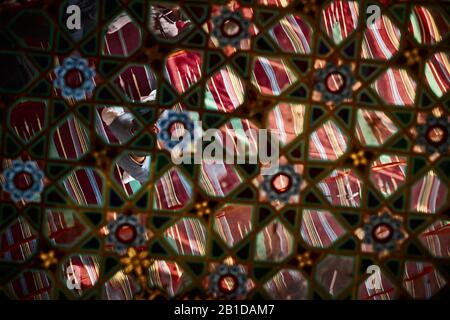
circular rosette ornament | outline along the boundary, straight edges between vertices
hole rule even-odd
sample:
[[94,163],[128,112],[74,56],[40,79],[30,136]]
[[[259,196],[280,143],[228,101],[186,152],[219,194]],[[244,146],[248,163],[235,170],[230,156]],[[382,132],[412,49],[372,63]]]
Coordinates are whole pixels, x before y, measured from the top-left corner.
[[9,193],[13,202],[18,202],[22,200],[29,202],[39,195],[43,190],[44,185],[43,181],[44,175],[35,161],[29,161],[23,162],[19,160],[14,160],[11,167],[6,169],[3,174],[5,179],[5,182],[3,186],[4,191]]
[[219,15],[212,18],[213,28],[212,34],[218,41],[220,46],[223,47],[230,45],[235,48],[239,48],[241,41],[249,38],[250,34],[249,33],[250,21],[244,17],[241,11],[231,11],[227,8],[224,8]]
[[54,73],[55,71],[56,78],[54,81],[54,87],[60,89],[63,97],[67,99],[72,99],[79,101],[92,94],[94,87],[94,83],[92,79],[95,75],[94,69],[90,67],[87,60],[77,56],[73,56],[65,59],[62,65],[55,68]]
[[333,102],[334,105],[340,105],[342,101],[351,97],[352,93],[352,86],[356,83],[349,65],[345,65],[338,67],[332,63],[328,62],[325,68],[317,70],[315,77],[316,77],[316,83],[314,89],[320,92],[322,96],[322,100]]
[[293,166],[289,165],[281,165],[274,174],[270,175],[265,175],[262,187],[268,197],[269,201],[273,201],[277,200],[283,203],[287,203],[291,196],[295,196],[299,193],[301,181],[301,176],[294,170]]
[[444,154],[449,150],[450,144],[450,124],[447,117],[437,118],[431,115],[429,115],[426,120],[426,123],[417,126],[418,138],[417,143],[425,148],[426,152],[430,154],[437,152]]
[[209,275],[209,291],[214,297],[218,297],[230,299],[245,295],[247,290],[246,288],[247,278],[246,274],[237,266],[231,266],[223,264],[219,265],[215,271]]
[[112,245],[114,249],[117,253],[122,254],[130,247],[137,247],[145,245],[145,235],[146,231],[144,226],[141,224],[136,216],[126,216],[120,213],[116,220],[110,222],[107,227],[109,232],[106,239],[107,244]]
[[[194,123],[189,117],[187,113],[170,110],[168,113],[160,117],[157,122],[157,126],[159,129],[157,136],[167,149],[171,150],[177,145],[182,148],[186,147],[192,140],[194,136]],[[187,134],[189,139],[181,139]]]
[[401,222],[387,213],[385,213],[380,216],[378,215],[374,215],[370,216],[367,224],[365,224],[363,228],[364,234],[363,242],[373,246],[375,252],[379,253],[384,251],[388,251],[390,252],[396,249],[397,241],[403,240],[404,236],[401,230]]

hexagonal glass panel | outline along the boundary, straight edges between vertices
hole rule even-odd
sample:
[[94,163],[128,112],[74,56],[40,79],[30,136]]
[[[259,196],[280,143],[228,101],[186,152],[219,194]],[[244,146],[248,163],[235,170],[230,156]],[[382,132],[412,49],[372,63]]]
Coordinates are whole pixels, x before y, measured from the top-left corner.
[[157,38],[167,40],[176,40],[188,33],[191,28],[191,22],[178,5],[166,3],[150,4],[150,10],[149,29]]
[[[390,279],[387,277],[381,269],[374,269],[374,271],[366,271],[369,275],[360,285],[358,291],[358,300],[392,300],[397,299],[397,290]],[[375,265],[375,267],[379,267]]]
[[214,213],[214,230],[218,233],[220,237],[229,248],[234,247],[236,244],[250,233],[253,227],[253,207],[249,205],[233,204],[227,204]]
[[450,225],[450,220],[437,220],[423,231],[420,235],[419,238],[422,244],[434,257],[443,258],[450,258],[450,233],[448,232]]
[[32,228],[26,220],[21,217],[10,224],[0,235],[0,260],[10,262],[24,262],[31,258],[37,251],[37,233]]
[[425,64],[425,78],[426,82],[436,96],[441,97],[448,92],[448,90],[450,87],[450,72],[448,68],[450,64],[450,55],[445,52],[438,52],[431,57]]
[[423,213],[434,214],[446,201],[447,197],[448,187],[445,185],[434,171],[430,170],[418,181],[412,186],[411,191],[410,205],[412,211],[417,212]]
[[257,0],[257,3],[264,6],[282,7],[282,8],[286,7],[294,1],[292,0]]
[[[241,156],[256,155],[259,147],[259,138],[258,134],[261,133],[256,125],[248,119],[232,118],[225,125],[219,128],[220,132],[214,135],[214,139],[210,140],[217,140],[217,143],[222,145],[224,149],[224,157],[226,157],[228,163],[241,163],[229,160],[228,155],[232,157],[235,156]],[[207,135],[208,131],[204,134]]]
[[305,209],[302,212],[302,216],[300,232],[302,239],[310,246],[316,248],[327,248],[333,245],[339,238],[343,236],[346,232],[339,222],[329,211]]
[[97,284],[100,276],[100,258],[94,255],[74,254],[69,257],[65,262],[61,264],[59,273],[63,283],[72,294],[76,296],[80,296]]
[[[130,110],[129,108],[117,106],[96,106],[95,118],[96,120],[95,127],[97,134],[107,143],[112,145],[117,144],[125,144],[135,136],[143,127],[141,123],[137,118]],[[148,110],[142,109],[142,113]]]
[[131,102],[143,102],[150,103],[156,99],[156,95],[157,79],[155,74],[151,68],[147,65],[134,64],[126,66],[126,67],[112,79],[112,82],[127,100]]
[[26,270],[22,272],[15,278],[7,284],[7,291],[10,295],[10,298],[16,300],[52,300],[52,284],[50,279],[46,272],[42,270]]
[[164,237],[178,255],[204,256],[206,253],[206,244],[207,230],[200,220],[195,218],[182,218],[176,223],[164,232]]
[[45,214],[46,218],[45,230],[45,234],[54,246],[69,247],[76,245],[86,234],[89,230],[79,217],[77,212],[73,210],[61,209],[48,209]]
[[142,33],[139,26],[131,18],[126,12],[122,12],[113,19],[105,30],[103,46],[103,54],[113,56],[127,57],[133,54],[142,44]]
[[160,260],[156,260],[148,270],[148,283],[150,288],[158,288],[164,291],[169,297],[173,297],[181,292],[190,284],[191,280],[189,276],[178,263],[171,261]]
[[251,81],[261,94],[269,96],[278,96],[293,84],[297,80],[297,76],[290,66],[283,59],[279,58],[258,57],[255,59],[251,77]]
[[231,112],[240,106],[244,101],[244,93],[245,91],[244,84],[234,69],[229,66],[225,66],[214,74],[211,77],[207,82],[205,94],[205,108],[225,112]]
[[150,179],[151,155],[143,152],[129,150],[129,154],[128,152],[121,155],[113,161],[111,175],[114,181],[117,185],[125,194],[129,198],[131,198],[143,188]]
[[139,285],[136,279],[132,276],[125,274],[122,270],[117,272],[114,276],[104,283],[102,293],[102,299],[107,300],[133,300],[134,295],[139,291]]
[[50,157],[58,159],[75,160],[79,159],[90,151],[90,139],[88,134],[88,130],[82,122],[76,116],[70,116],[55,128],[52,134],[51,142],[49,152]]
[[53,34],[54,26],[52,22],[48,17],[44,11],[38,10],[20,10],[17,14],[17,16],[9,26],[11,32],[19,41],[25,47],[37,50],[50,50],[53,42]]
[[47,105],[46,101],[32,100],[25,100],[20,102],[10,109],[9,118],[9,124],[15,134],[23,141],[27,143],[31,141],[43,130],[46,125]]
[[277,300],[304,300],[308,298],[308,292],[309,286],[307,278],[299,271],[295,270],[286,269],[282,269],[274,276],[270,280],[264,284],[264,288],[271,298]]
[[317,266],[315,275],[316,281],[320,284],[324,291],[328,293],[331,296],[335,298],[341,294],[345,289],[349,287],[353,280],[354,266],[354,257],[331,255],[327,255],[324,259],[319,262]]
[[347,149],[348,138],[335,123],[334,121],[328,120],[311,134],[309,140],[309,158],[315,160],[323,160],[332,161],[336,160],[344,154]]
[[176,90],[180,94],[185,92],[202,77],[202,70],[201,72],[203,61],[202,54],[196,51],[186,50],[178,50],[166,56],[164,74],[166,79]]
[[401,34],[399,30],[387,15],[382,15],[371,24],[366,27],[362,44],[361,57],[365,59],[374,59],[387,60],[397,53],[400,46],[400,40]]
[[234,166],[226,163],[222,161],[215,161],[211,163],[202,160],[200,175],[199,185],[207,194],[218,197],[225,197],[239,186],[243,180]]
[[405,183],[407,171],[406,172],[407,163],[406,165],[407,159],[404,157],[395,155],[381,154],[376,160],[372,162],[370,169],[370,179],[375,188],[382,193],[384,197],[388,197],[395,192],[400,187]]
[[294,238],[290,232],[278,218],[271,222],[257,234],[256,241],[255,260],[262,261],[280,262],[288,257],[292,253],[294,245]]
[[377,147],[382,145],[398,131],[398,129],[392,121],[384,112],[378,111],[373,111],[365,109],[360,109],[357,113],[357,120],[355,130],[358,140],[364,145]]
[[345,1],[337,0],[339,1],[334,1],[327,6],[325,8],[322,12],[321,22],[324,29],[328,35],[333,41],[335,44],[339,44],[345,40],[357,27],[359,18],[359,6],[357,1]]
[[356,207],[360,206],[363,182],[360,179],[351,169],[335,169],[331,174],[321,181],[318,185],[319,188],[327,199],[333,206]]
[[371,84],[371,88],[378,94],[382,101],[389,105],[400,106],[410,106],[414,104],[416,93],[416,83],[413,79],[407,72],[405,69],[399,69],[389,68]]
[[96,170],[89,168],[81,168],[73,171],[65,178],[61,181],[61,185],[65,190],[75,204],[81,206],[100,206],[103,202],[104,183],[102,175]]
[[161,210],[179,210],[187,206],[190,202],[192,198],[192,186],[183,173],[175,168],[171,168],[158,179],[154,184],[154,203],[153,208]]
[[269,112],[268,119],[268,128],[270,132],[277,136],[281,144],[285,145],[289,143],[300,135],[303,131],[304,125],[304,121],[306,106],[302,104],[298,104],[286,103],[282,102],[277,105]]
[[311,27],[305,18],[299,15],[291,15],[286,16],[278,21],[269,31],[271,37],[284,52],[288,52],[302,54],[309,54],[311,51],[312,28]]
[[410,16],[410,20],[408,28],[409,32],[411,32],[417,42],[421,44],[432,45],[440,42],[447,36],[450,30],[450,24],[445,15],[443,8],[437,7],[413,6]]
[[446,282],[441,274],[431,263],[416,261],[408,261],[404,263],[403,282],[403,286],[413,299],[429,299],[446,286]]

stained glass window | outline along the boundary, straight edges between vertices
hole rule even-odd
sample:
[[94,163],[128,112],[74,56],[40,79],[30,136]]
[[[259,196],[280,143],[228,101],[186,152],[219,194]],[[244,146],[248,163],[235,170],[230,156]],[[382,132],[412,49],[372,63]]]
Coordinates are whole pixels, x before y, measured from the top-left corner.
[[[450,246],[449,228],[450,218],[450,120],[449,3],[444,1],[352,1],[294,0],[168,1],[118,0],[8,1],[0,3],[0,184],[0,296],[11,299],[101,299],[120,300],[143,299],[352,299],[356,300],[427,299],[448,295]],[[269,155],[277,164],[271,170],[259,154],[267,146]],[[268,145],[261,144],[262,131],[269,135]],[[207,140],[203,132],[214,132]]]

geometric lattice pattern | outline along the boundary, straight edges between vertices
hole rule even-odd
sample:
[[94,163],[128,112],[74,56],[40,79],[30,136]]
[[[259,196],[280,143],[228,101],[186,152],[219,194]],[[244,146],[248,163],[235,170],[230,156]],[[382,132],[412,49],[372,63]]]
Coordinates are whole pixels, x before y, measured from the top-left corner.
[[[0,296],[12,299],[287,299],[428,299],[448,295],[450,246],[450,117],[449,2],[346,1],[241,0],[237,1],[88,1],[6,1],[0,5],[0,199]],[[163,130],[198,130],[198,119],[203,129],[214,128],[238,140],[238,128],[267,129],[280,139],[280,163],[292,169],[285,177],[299,188],[285,201],[270,197],[260,164],[211,163],[175,164],[171,157],[172,147]],[[80,28],[72,28],[74,11],[66,11],[70,5],[77,5],[81,13]],[[377,20],[370,20],[372,4],[381,12]],[[272,192],[285,192],[272,179]],[[377,273],[368,272],[375,265]]]

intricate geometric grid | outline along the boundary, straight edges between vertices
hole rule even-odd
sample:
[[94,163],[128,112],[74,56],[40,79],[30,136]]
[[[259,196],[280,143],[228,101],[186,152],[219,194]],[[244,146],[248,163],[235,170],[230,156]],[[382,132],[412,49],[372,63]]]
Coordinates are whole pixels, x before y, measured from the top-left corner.
[[[64,1],[7,1],[0,6],[1,123],[0,296],[12,299],[207,299],[423,299],[448,294],[450,245],[449,233],[450,119],[449,7],[447,1],[297,1],[267,0],[215,1]],[[236,133],[239,128],[266,128],[280,139],[282,178],[262,176],[262,165],[209,163],[175,165],[171,159],[171,144],[164,130],[198,130],[195,120],[202,120],[203,129],[216,128],[235,139],[245,139]],[[68,30],[66,7],[75,4],[81,8],[81,29]],[[382,11],[377,24],[368,24],[370,6],[376,4]],[[370,265],[379,267],[374,284]]]

